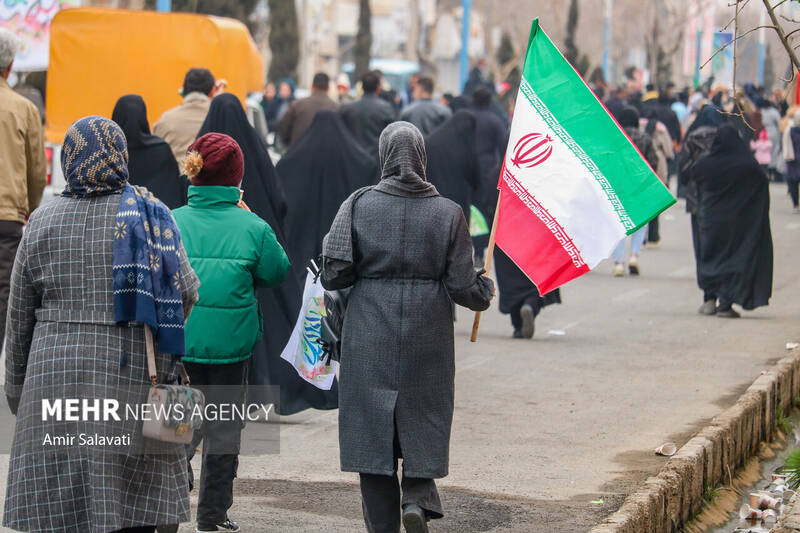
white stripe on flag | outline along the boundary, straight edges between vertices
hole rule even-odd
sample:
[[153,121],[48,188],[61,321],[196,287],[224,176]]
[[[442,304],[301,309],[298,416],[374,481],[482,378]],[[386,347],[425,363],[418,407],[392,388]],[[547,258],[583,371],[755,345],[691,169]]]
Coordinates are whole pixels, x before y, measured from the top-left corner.
[[[557,134],[520,89],[510,136],[509,149],[506,156],[506,168],[529,194],[563,227],[571,241],[590,268],[594,268],[599,262],[608,257],[612,249],[627,234],[620,213],[611,202],[607,190],[574,151],[575,143],[562,128]],[[552,152],[543,158],[538,156],[543,148],[531,149],[540,146],[538,136],[526,144],[523,138],[535,133],[548,137]],[[527,153],[527,157],[524,162],[514,161]]]

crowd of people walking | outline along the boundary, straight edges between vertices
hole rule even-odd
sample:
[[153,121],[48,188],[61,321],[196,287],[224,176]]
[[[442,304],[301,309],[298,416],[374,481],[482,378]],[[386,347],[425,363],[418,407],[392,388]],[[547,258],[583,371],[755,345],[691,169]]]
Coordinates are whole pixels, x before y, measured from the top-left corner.
[[[434,480],[446,476],[454,399],[454,305],[478,311],[487,309],[495,293],[494,283],[480,269],[489,236],[470,234],[471,213],[492,221],[511,118],[479,68],[473,69],[463,95],[434,99],[436,84],[431,77],[415,76],[400,93],[390,91],[380,71],[367,72],[351,87],[350,80],[315,74],[308,98],[297,98],[294,80],[282,79],[265,86],[260,105],[270,136],[262,136],[251,125],[242,102],[204,67],[185,73],[181,102],[149,127],[145,100],[137,94],[122,95],[107,115],[78,118],[66,134],[61,161],[67,186],[58,198],[39,207],[46,174],[41,118],[35,106],[10,88],[7,80],[19,44],[12,33],[0,29],[0,170],[6,178],[0,189],[0,331],[6,333],[6,395],[16,418],[3,525],[25,531],[77,531],[143,533],[189,520],[189,490],[195,479],[188,462],[203,442],[196,531],[240,531],[228,513],[232,504],[242,424],[211,423],[196,432],[189,446],[161,443],[160,454],[127,455],[82,447],[54,449],[36,445],[36,439],[51,428],[36,417],[37,388],[57,383],[62,396],[79,384],[125,387],[146,396],[152,374],[157,382],[175,381],[181,364],[208,402],[242,400],[274,405],[278,415],[339,408],[341,470],[359,473],[365,525],[371,532],[427,531],[428,521],[445,515]],[[666,187],[674,180],[690,214],[702,314],[735,318],[734,303],[747,310],[768,304],[773,285],[768,181],[786,181],[794,210],[800,209],[800,110],[750,86],[733,96],[723,89],[674,92],[673,86],[643,92],[594,86],[595,91]],[[320,258],[322,284],[329,290],[349,290],[339,383],[324,391],[305,382],[280,355],[296,324],[309,262]],[[500,249],[494,251],[500,311],[510,316],[513,338],[533,338],[536,316],[548,305],[562,302],[558,289],[544,295]],[[657,218],[611,250],[614,276],[640,275],[640,250],[661,244]],[[213,385],[226,385],[236,398],[215,396]],[[154,352],[156,370],[151,374],[146,357]]]
[[[644,93],[629,88],[612,89],[605,95],[605,87],[594,87],[599,96],[605,96],[606,105],[662,181],[669,187],[672,178],[677,177],[677,195],[685,199],[686,210],[690,214],[698,284],[704,295],[699,314],[738,319],[741,313],[732,307],[735,303],[747,311],[768,304],[772,289],[773,256],[769,217],[770,202],[768,185],[770,181],[786,181],[793,208],[798,211],[797,193],[800,176],[794,150],[800,148],[799,107],[786,105],[782,91],[769,94],[747,83],[736,95],[723,86],[686,89],[676,94],[671,84],[659,92],[649,85]],[[640,274],[638,255],[643,246],[656,247],[661,243],[657,216],[646,231],[643,227],[632,234],[628,267],[632,275]],[[613,253],[615,277],[624,275],[626,251],[624,240]]]

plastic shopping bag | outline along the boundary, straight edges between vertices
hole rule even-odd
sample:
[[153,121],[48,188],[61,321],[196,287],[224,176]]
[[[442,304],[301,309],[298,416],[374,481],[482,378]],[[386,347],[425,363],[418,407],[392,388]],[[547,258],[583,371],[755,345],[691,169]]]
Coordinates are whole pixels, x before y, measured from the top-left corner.
[[330,390],[334,381],[339,362],[331,361],[328,365],[323,359],[323,348],[320,342],[322,320],[325,315],[324,290],[318,278],[309,272],[305,285],[300,313],[292,334],[281,356],[295,368],[301,378],[322,390]]

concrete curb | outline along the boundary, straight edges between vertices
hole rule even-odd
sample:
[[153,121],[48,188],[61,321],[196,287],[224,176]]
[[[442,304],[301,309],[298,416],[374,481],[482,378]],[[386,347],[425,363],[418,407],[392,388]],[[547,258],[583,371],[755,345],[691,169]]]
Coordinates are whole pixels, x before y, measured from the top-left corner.
[[787,507],[781,517],[771,531],[771,533],[796,533],[800,532],[800,506],[797,502],[799,497],[795,495],[791,499],[787,505]]
[[670,458],[657,476],[649,478],[639,490],[628,497],[619,510],[593,529],[590,533],[670,533],[676,531],[701,509],[704,502],[703,495],[705,487],[718,485],[756,453],[761,442],[770,440],[773,435],[777,408],[780,404],[785,411],[800,392],[800,350],[794,350],[790,355],[780,360],[772,370],[761,375],[731,407],[713,419],[710,424],[698,433],[681,448],[676,455]]

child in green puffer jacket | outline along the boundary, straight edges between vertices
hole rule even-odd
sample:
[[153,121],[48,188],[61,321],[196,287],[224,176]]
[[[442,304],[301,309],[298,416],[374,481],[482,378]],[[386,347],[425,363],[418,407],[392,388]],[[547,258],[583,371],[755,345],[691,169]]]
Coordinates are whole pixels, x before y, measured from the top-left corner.
[[[200,280],[199,300],[186,324],[186,354],[183,360],[193,384],[204,391],[207,404],[244,404],[248,367],[253,348],[262,336],[263,322],[256,295],[256,287],[276,287],[285,280],[290,268],[288,259],[269,224],[247,209],[241,202],[239,186],[243,178],[244,164],[241,149],[230,136],[210,132],[196,140],[190,147],[184,166],[187,175],[192,181],[188,194],[188,205],[173,211],[190,262]],[[200,442],[204,439],[202,468],[197,517],[197,531],[239,531],[239,526],[226,515],[232,503],[233,483],[237,466],[243,420],[205,420],[188,449],[189,461]]]

